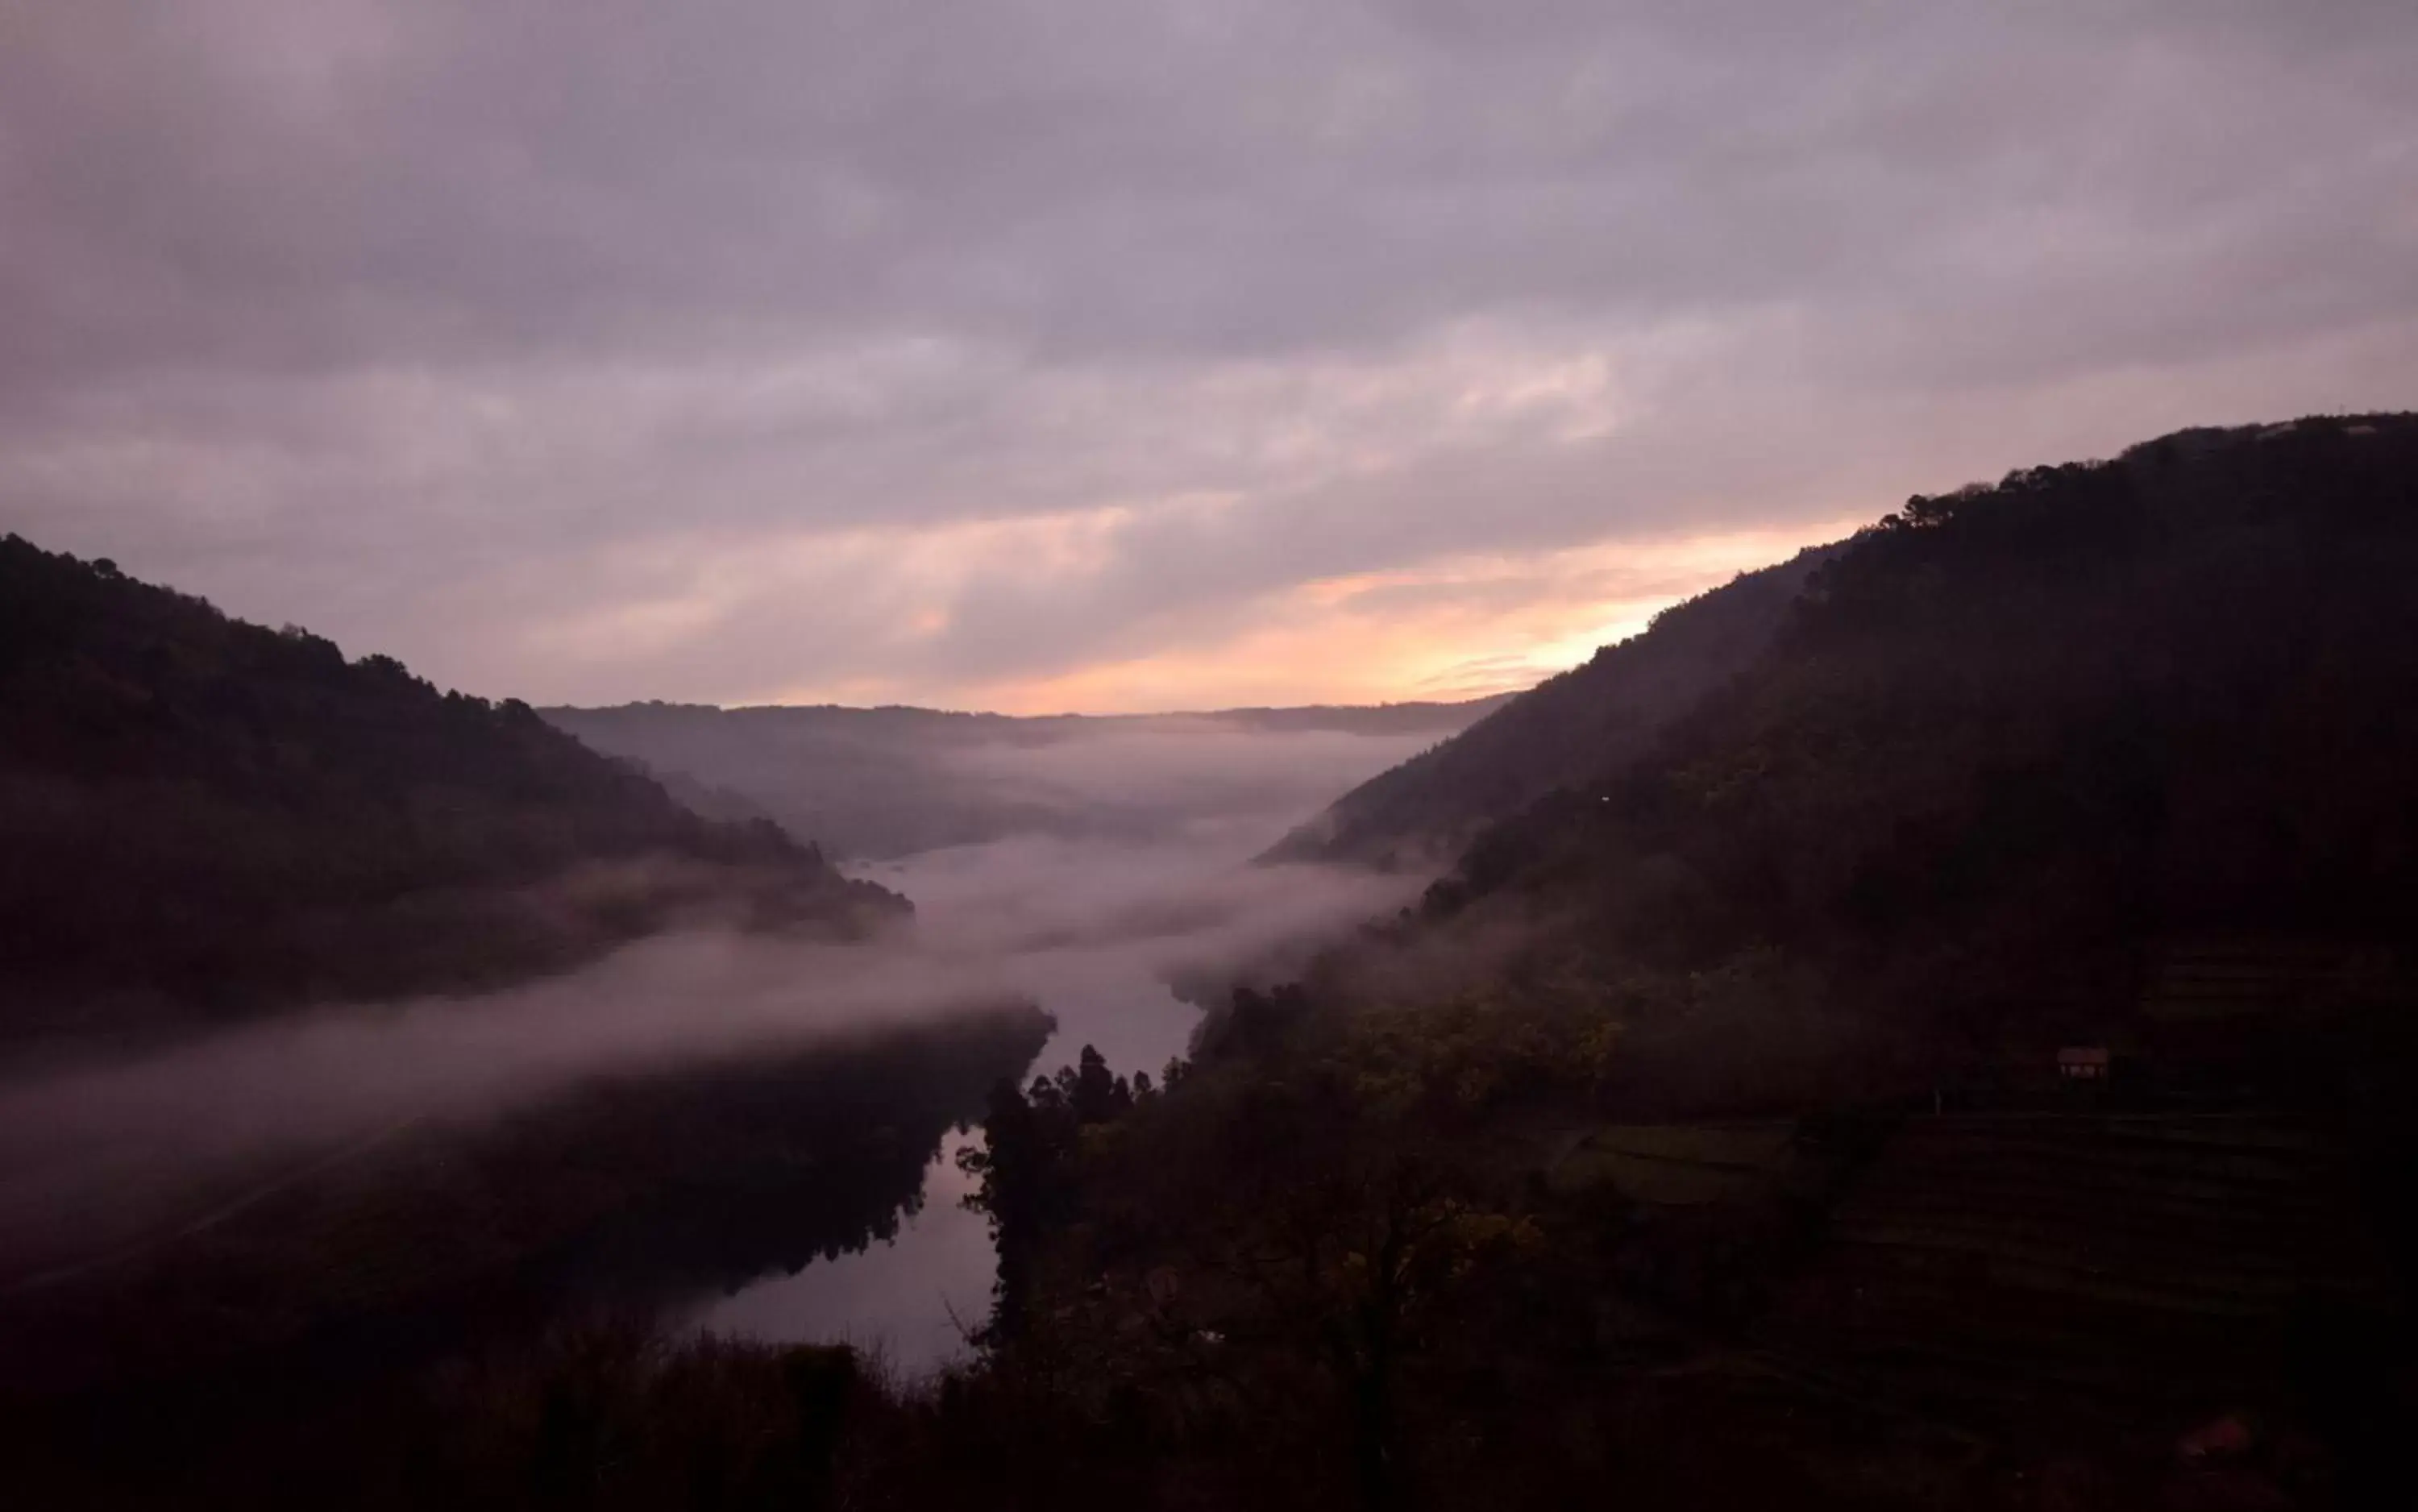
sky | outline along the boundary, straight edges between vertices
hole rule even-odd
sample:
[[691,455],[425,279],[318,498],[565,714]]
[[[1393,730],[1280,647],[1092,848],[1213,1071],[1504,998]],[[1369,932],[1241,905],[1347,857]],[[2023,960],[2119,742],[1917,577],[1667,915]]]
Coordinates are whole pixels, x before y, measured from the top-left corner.
[[1033,713],[1465,696],[1535,681],[1682,597],[1929,493],[2032,464],[2095,456],[2179,426],[2418,405],[2418,10],[2409,0],[28,0],[0,3],[0,527],[408,663],[441,684],[536,701],[911,702]]

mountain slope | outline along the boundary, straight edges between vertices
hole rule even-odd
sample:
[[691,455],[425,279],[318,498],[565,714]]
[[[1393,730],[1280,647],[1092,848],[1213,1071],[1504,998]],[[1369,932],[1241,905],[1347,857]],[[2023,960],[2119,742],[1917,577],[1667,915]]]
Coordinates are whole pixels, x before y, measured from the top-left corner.
[[2127,1013],[2156,941],[2285,935],[2389,942],[2418,924],[2418,416],[2372,416],[2170,436],[2107,462],[2037,468],[1909,506],[1856,537],[1816,576],[1766,654],[1669,728],[1643,757],[1540,802],[1480,840],[1431,898],[1431,913],[1564,920],[1555,937],[1605,975],[1647,964],[1693,971],[1771,955],[1814,970],[1866,1009],[1890,1001],[1928,1020],[2044,1034],[2102,1031]]
[[[1208,1503],[1252,1501],[1246,1476],[1279,1461],[1295,1486],[1351,1457],[1385,1505],[1393,1467],[1432,1504],[1571,1504],[1643,1461],[1648,1499],[1675,1505],[1983,1505],[2018,1479],[2084,1503],[2200,1504],[2384,1504],[2406,1467],[2369,1406],[2409,1367],[2404,1309],[2380,1255],[2418,1255],[2410,1190],[2418,817],[2418,417],[2375,417],[2169,437],[2104,463],[2030,469],[1887,516],[1814,573],[1765,647],[1638,747],[1487,832],[1418,913],[1342,942],[1292,985],[1234,991],[1177,1076],[1104,1131],[1048,1084],[997,1099],[980,1202],[1021,1227],[998,1332],[1072,1379],[1166,1382],[1154,1453]],[[1217,1366],[1265,1416],[1183,1444],[1201,1336],[1232,1340]],[[2270,1023],[2233,1041],[2154,1039],[2143,991]],[[2323,1445],[2325,1482],[2282,1468],[2283,1450],[2174,1448],[2193,1424]],[[2065,1082],[2065,1046],[2113,1050],[2111,1081]],[[1322,1443],[1306,1382],[1343,1356]],[[1569,1428],[1635,1422],[1619,1442]],[[1308,1499],[1351,1500],[1342,1474]]]
[[1486,823],[1511,817],[1553,789],[1579,785],[1643,751],[1662,727],[1764,649],[1810,574],[1832,548],[1812,548],[1785,562],[1750,573],[1660,613],[1644,634],[1599,650],[1589,662],[1521,695],[1455,737],[1354,788],[1269,852],[1269,860],[1343,862],[1385,865],[1449,858]]
[[332,643],[294,629],[278,633],[229,619],[200,600],[126,578],[113,565],[46,553],[13,536],[0,543],[0,1026],[10,1036],[222,1016],[299,1000],[463,987],[565,965],[697,909],[848,931],[905,906],[893,893],[847,879],[769,824],[720,825],[695,817],[647,778],[578,744],[522,706],[441,693],[381,655],[347,662]]

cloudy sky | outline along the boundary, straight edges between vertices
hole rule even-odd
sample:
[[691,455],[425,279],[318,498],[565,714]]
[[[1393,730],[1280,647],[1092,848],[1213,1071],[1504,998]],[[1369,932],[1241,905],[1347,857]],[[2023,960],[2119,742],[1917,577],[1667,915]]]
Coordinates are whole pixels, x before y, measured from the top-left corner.
[[1570,663],[1663,603],[1925,492],[2196,424],[2418,405],[2418,13],[2409,0],[0,0],[0,527],[206,594],[233,612],[398,654],[442,683],[541,700],[911,701],[1028,711],[1417,697],[1491,691]]

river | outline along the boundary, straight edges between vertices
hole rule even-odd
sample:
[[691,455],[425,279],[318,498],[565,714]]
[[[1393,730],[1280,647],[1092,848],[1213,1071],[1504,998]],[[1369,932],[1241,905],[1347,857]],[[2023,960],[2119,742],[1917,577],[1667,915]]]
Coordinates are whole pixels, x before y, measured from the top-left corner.
[[[1172,994],[1166,980],[1172,970],[1242,960],[1284,939],[1325,933],[1387,910],[1404,883],[1247,866],[1247,857],[1272,835],[1257,830],[1192,832],[1178,847],[1030,840],[931,852],[861,871],[916,900],[919,929],[947,950],[1000,961],[1002,987],[1028,995],[1054,1014],[1059,1027],[1034,1063],[1043,1073],[1073,1061],[1085,1045],[1096,1046],[1115,1072],[1158,1074],[1170,1058],[1183,1055],[1200,1014]],[[974,1130],[945,1138],[926,1167],[919,1205],[901,1217],[895,1239],[784,1274],[771,1274],[730,1293],[688,1299],[671,1310],[672,1324],[779,1342],[846,1341],[880,1353],[905,1377],[924,1376],[966,1352],[965,1334],[987,1318],[995,1260],[985,1219],[962,1205],[970,1182],[956,1167],[956,1153],[982,1137]]]

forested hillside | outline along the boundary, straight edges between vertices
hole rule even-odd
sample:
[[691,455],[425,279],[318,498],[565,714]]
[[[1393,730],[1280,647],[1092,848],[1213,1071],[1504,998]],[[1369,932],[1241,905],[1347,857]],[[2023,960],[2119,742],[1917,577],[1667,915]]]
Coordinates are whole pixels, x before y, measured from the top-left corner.
[[[1132,1504],[1566,1505],[1609,1495],[1636,1505],[2381,1505],[2407,1500],[2409,1467],[2379,1406],[2407,1376],[2418,1213],[2408,1199],[2418,872],[2418,417],[2378,416],[2169,436],[2108,462],[2049,466],[1903,506],[1821,561],[1764,647],[1648,740],[1488,832],[1412,916],[1338,949],[1293,986],[1236,993],[1185,1064],[1122,1107],[1085,1107],[1064,1081],[995,1092],[981,1193],[1003,1245],[995,1357],[915,1462],[972,1472],[1009,1432],[1051,1445],[991,1480],[1050,1485],[1070,1458]],[[2063,1082],[2062,1046],[2096,1046],[2120,1068],[2110,1082]]]
[[[2410,1199],[2418,802],[2418,417],[2378,416],[2169,436],[2106,462],[2044,467],[1906,505],[1819,558],[1674,613],[1699,639],[1645,637],[1597,664],[1691,667],[1628,683],[1620,712],[1570,705],[1549,727],[1599,732],[1552,759],[1585,771],[1485,833],[1419,908],[1339,945],[1291,985],[1239,992],[1159,1077],[1116,1078],[1094,1052],[1052,1077],[993,1084],[982,1146],[958,1159],[999,1243],[998,1286],[980,1356],[926,1391],[901,1391],[850,1352],[562,1335],[357,1423],[311,1499],[381,1475],[396,1504],[660,1506],[1436,1507],[2365,1507],[2410,1501],[2401,1422],[2418,1218]],[[2061,1079],[2063,1047],[2100,1052],[2108,1080]],[[1656,729],[1622,725],[1653,685]]]
[[294,628],[275,632],[228,618],[200,600],[123,576],[113,564],[49,554],[12,535],[0,544],[0,1033],[10,1039],[177,1027],[306,1000],[464,987],[567,965],[682,916],[714,910],[739,922],[853,930],[905,905],[883,889],[850,881],[770,824],[718,824],[696,817],[647,777],[587,749],[520,705],[441,692],[383,655],[348,661],[333,643]]
[[1431,898],[1431,912],[1563,920],[1554,936],[1601,971],[1786,958],[1872,1014],[1887,1004],[1981,1041],[2004,1031],[2085,1032],[2127,1011],[2161,940],[2252,935],[2392,942],[2418,918],[2418,420],[2371,417],[2168,436],[2104,463],[2035,468],[1943,497],[1918,497],[1858,537],[1817,573],[1768,653],[1676,723],[1637,761],[1604,767],[1487,835]]
[[1511,817],[1551,791],[1581,783],[1644,750],[1667,724],[1751,662],[1768,643],[1802,586],[1831,548],[1812,548],[1786,562],[1751,573],[1659,614],[1644,634],[1600,649],[1588,663],[1519,695],[1455,737],[1353,789],[1271,850],[1268,859],[1393,865],[1448,861],[1487,823]]

